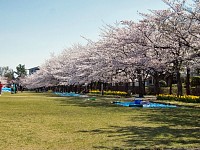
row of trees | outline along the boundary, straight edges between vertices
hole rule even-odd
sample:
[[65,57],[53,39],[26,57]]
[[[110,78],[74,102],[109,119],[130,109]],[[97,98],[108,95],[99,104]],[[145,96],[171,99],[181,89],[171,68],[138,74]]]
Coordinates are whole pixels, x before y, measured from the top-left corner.
[[122,21],[113,25],[105,25],[102,30],[99,40],[94,42],[95,41],[88,40],[88,44],[83,46],[84,45],[77,44],[65,50],[59,55],[52,55],[40,68],[38,72],[21,80],[24,86],[30,89],[41,87],[45,87],[59,85],[69,85],[90,83],[96,81],[109,83],[116,82],[133,82],[137,80],[139,84],[141,95],[144,93],[144,81],[151,75],[154,79],[155,93],[159,94],[159,81],[164,77],[171,79],[176,74],[178,92],[177,95],[183,95],[182,88],[181,72],[184,71],[187,73],[187,78],[186,82],[187,94],[190,94],[190,70],[199,67],[200,47],[200,2],[195,0],[189,5],[186,0],[163,0],[169,7],[165,10],[151,10],[149,14],[140,13],[144,18],[138,22],[128,21]]
[[24,77],[27,75],[26,68],[25,70],[25,65],[20,64],[16,67],[16,71],[15,71],[7,66],[5,67],[0,67],[0,77],[5,80],[4,82],[8,84],[13,81],[19,78]]
[[6,67],[0,67],[0,77],[3,77],[9,79],[7,80],[12,80],[14,77],[14,73],[12,69],[11,70],[8,66]]

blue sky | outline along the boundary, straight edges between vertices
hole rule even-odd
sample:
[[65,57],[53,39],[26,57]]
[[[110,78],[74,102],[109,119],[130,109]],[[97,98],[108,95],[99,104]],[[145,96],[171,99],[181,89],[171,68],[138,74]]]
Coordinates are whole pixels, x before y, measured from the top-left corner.
[[59,54],[64,49],[76,43],[80,43],[84,44],[87,42],[80,36],[83,36],[93,40],[97,40],[100,33],[100,28],[106,24],[113,24],[117,21],[126,20],[132,20],[137,21],[141,18],[137,12],[142,12],[146,13],[150,9],[163,9],[168,7],[160,0],[0,0],[0,58],[0,66],[8,66],[14,70],[18,64],[25,64],[26,68],[38,66],[45,62],[46,59],[50,58],[50,53]]

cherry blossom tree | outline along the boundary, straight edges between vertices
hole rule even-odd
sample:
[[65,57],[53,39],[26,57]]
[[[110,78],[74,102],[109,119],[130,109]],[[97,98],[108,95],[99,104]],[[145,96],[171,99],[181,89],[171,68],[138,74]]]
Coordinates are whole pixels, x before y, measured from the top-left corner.
[[[140,97],[145,93],[145,81],[150,74],[154,79],[155,93],[159,95],[159,81],[165,74],[176,74],[177,78],[178,95],[182,95],[182,91],[181,72],[185,67],[188,75],[191,67],[198,64],[198,59],[200,56],[200,37],[199,24],[200,19],[199,1],[194,1],[192,5],[186,4],[185,0],[180,1],[176,0],[163,0],[169,7],[169,9],[163,10],[153,10],[148,14],[141,14],[144,18],[137,23],[130,21],[124,21],[111,25],[104,26],[99,40],[95,42],[91,40],[85,45],[76,44],[64,50],[58,55],[54,55],[41,66],[40,71],[24,79],[23,82],[28,88],[34,88],[46,86],[67,85],[72,85],[89,84],[93,82],[109,83],[118,82],[126,82],[138,80],[140,89]],[[189,75],[187,77],[187,86],[188,90],[187,94],[189,94]]]
[[152,34],[147,34],[144,31],[144,35],[148,41],[147,44],[153,48],[153,49],[157,49],[163,53],[169,65],[173,63],[174,72],[176,73],[177,77],[177,83],[178,91],[177,95],[182,95],[182,86],[180,72],[183,67],[184,64],[187,64],[184,62],[188,62],[191,60],[191,56],[194,55],[194,43],[198,42],[198,38],[194,38],[194,36],[192,36],[187,32],[192,30],[193,26],[197,22],[188,18],[188,13],[183,9],[184,7],[185,1],[175,3],[175,1],[165,1],[170,7],[169,9],[165,10],[156,10],[152,11],[151,10],[152,14],[141,14],[146,18],[142,21],[146,23],[144,24],[149,27],[148,32],[153,30],[153,37]]

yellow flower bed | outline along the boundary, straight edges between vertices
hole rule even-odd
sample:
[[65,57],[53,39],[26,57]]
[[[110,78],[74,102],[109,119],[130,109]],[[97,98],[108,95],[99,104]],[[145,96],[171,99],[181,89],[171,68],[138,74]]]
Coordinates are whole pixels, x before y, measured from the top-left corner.
[[[110,91],[104,91],[104,94],[107,95],[113,95],[126,96],[127,94],[127,92],[117,91],[112,91],[108,90]],[[89,93],[95,94],[99,94],[102,92],[98,90],[90,90]]]
[[158,96],[157,94],[157,99],[160,100],[170,100],[181,101],[191,103],[200,103],[200,96],[189,95],[179,96],[179,97],[175,95],[169,95],[163,94],[159,94]]

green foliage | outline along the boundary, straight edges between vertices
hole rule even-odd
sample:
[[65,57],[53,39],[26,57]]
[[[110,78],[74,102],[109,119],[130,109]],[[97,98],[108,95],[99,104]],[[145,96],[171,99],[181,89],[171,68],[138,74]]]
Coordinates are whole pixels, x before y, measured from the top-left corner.
[[48,90],[47,93],[53,93],[53,91],[52,90]]
[[200,96],[200,87],[191,87],[191,94],[193,95]]
[[[154,86],[147,86],[149,87],[145,87],[146,94],[149,95],[154,95]],[[165,94],[169,94],[169,89],[171,88],[167,87],[160,87],[160,93]],[[174,86],[172,88],[172,93],[175,94],[177,93],[177,88],[178,87]]]
[[[161,87],[161,93],[164,94],[169,94],[170,88],[171,87]],[[177,94],[177,85],[173,85],[172,88],[172,94],[175,94],[173,95]]]
[[192,76],[191,83],[192,88],[193,87],[200,86],[200,76],[194,76],[193,78]]
[[6,77],[7,79],[7,81],[12,81],[10,80],[14,79],[14,71],[7,66],[8,67],[0,67],[0,76],[2,77]]
[[160,80],[159,83],[160,87],[166,87],[167,85],[166,81],[162,80]]
[[26,68],[25,70],[25,65],[19,64],[16,68],[17,72],[16,70],[16,74],[19,76],[17,77],[23,77],[27,75]]
[[12,80],[14,77],[14,73],[12,69],[11,69],[7,66],[5,67],[0,67],[0,76],[5,77],[9,78],[8,79],[8,80]]

